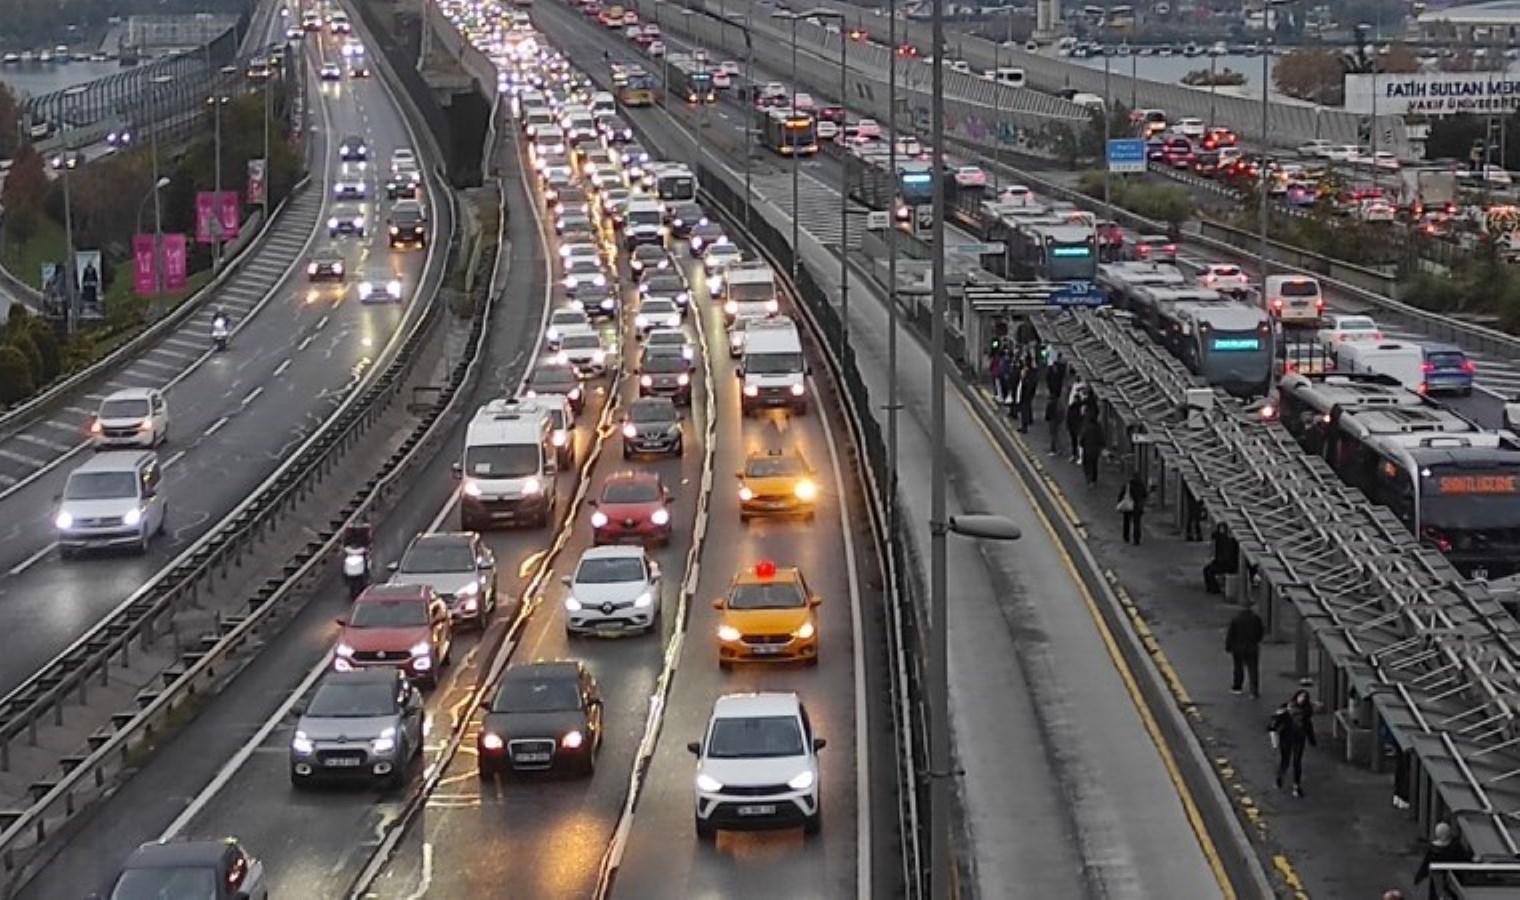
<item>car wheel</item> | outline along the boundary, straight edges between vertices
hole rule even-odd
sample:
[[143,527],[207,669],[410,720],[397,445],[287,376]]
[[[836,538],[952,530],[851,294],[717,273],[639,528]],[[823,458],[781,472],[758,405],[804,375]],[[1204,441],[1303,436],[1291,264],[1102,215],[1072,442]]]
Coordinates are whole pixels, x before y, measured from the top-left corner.
[[699,817],[694,817],[695,829],[697,837],[704,842],[713,842],[716,837],[716,828],[710,823],[703,820]]
[[578,768],[580,775],[584,777],[593,777],[596,770],[596,763],[595,756],[593,751],[589,751],[583,755]]
[[820,834],[822,829],[822,825],[821,802],[813,815],[804,820],[804,833],[811,836]]
[[732,662],[728,660],[720,658],[719,663],[720,671],[727,672],[732,670]]
[[628,446],[625,443],[622,449],[622,456],[624,460],[628,460],[631,458],[632,454]]
[[751,519],[750,515],[740,512],[740,522],[744,525],[748,525]]

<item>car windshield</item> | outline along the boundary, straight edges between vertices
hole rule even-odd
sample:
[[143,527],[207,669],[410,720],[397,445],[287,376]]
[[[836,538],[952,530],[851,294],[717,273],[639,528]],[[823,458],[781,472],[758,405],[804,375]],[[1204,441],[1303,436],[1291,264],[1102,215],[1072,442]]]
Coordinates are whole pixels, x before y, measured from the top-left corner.
[[529,383],[530,388],[548,391],[552,393],[572,389],[577,383],[577,379],[573,371],[568,369],[552,368],[546,368],[535,371]]
[[632,225],[657,225],[661,224],[661,213],[657,210],[630,210],[627,217]]
[[578,310],[562,310],[553,314],[551,321],[551,325],[561,327],[572,325],[584,325],[588,324],[588,320],[584,313]]
[[68,480],[63,497],[68,500],[95,500],[136,497],[137,476],[135,472],[75,472]]
[[635,252],[635,258],[645,264],[656,264],[662,260],[666,255],[664,250],[659,247],[645,245],[638,248]]
[[356,628],[394,628],[428,625],[427,605],[417,602],[387,601],[367,601],[355,604],[349,618],[349,626]]
[[203,900],[214,900],[218,897],[217,886],[217,870],[210,866],[185,866],[178,867],[129,868],[121,874],[110,895],[111,900]]
[[502,478],[518,478],[537,474],[540,467],[539,447],[534,444],[514,444],[510,445],[479,445],[466,447],[464,465],[465,474],[475,477]]
[[657,482],[645,479],[626,479],[628,480],[609,481],[604,489],[602,501],[609,503],[640,503],[661,500],[661,492]]
[[792,757],[804,754],[801,730],[797,718],[790,716],[757,716],[741,718],[718,718],[712,725],[706,753],[708,758],[723,759]]
[[601,345],[600,338],[596,333],[579,333],[565,336],[561,345],[566,349],[599,349]]
[[645,580],[644,563],[639,557],[617,557],[595,558],[582,560],[576,572],[575,582],[583,584],[600,584],[634,582],[641,582]]
[[567,268],[567,272],[574,274],[597,274],[601,272],[601,266],[598,260],[594,259],[580,258],[572,259]]
[[1370,319],[1360,318],[1350,318],[1341,320],[1336,323],[1336,330],[1345,331],[1372,331],[1377,329],[1374,321]]
[[1461,368],[1467,360],[1462,352],[1448,351],[1433,351],[1426,354],[1426,360],[1438,369]]
[[355,718],[385,716],[396,712],[396,686],[390,680],[369,682],[328,682],[319,687],[307,708],[306,716],[329,718]]
[[643,371],[653,373],[675,373],[686,372],[689,367],[683,355],[673,354],[656,354],[652,355],[646,354],[642,361],[641,367]]
[[1319,287],[1315,282],[1307,281],[1287,281],[1282,283],[1280,290],[1282,295],[1286,297],[1315,297],[1319,295]]
[[630,421],[641,424],[660,423],[667,423],[677,421],[677,416],[673,404],[665,403],[635,403],[630,410],[629,417]]
[[746,468],[746,475],[760,478],[794,476],[803,474],[803,467],[799,458],[787,456],[778,455],[752,458],[748,462]]
[[109,399],[101,403],[99,415],[102,419],[138,418],[147,416],[149,412],[149,403],[147,399],[135,398],[131,399]]
[[580,710],[580,688],[574,680],[567,678],[549,678],[518,676],[505,679],[492,704],[492,711],[502,713],[535,713]]
[[784,352],[780,353],[746,354],[744,361],[745,374],[792,374],[802,372],[804,367],[801,353]]
[[679,277],[666,275],[653,278],[648,283],[648,293],[656,295],[674,295],[680,293],[686,288]]
[[422,540],[414,543],[405,555],[400,568],[403,572],[424,574],[466,572],[474,572],[474,559],[472,548],[465,540]]
[[732,588],[728,601],[729,608],[739,610],[803,608],[806,604],[805,597],[797,583],[793,582],[740,583]]
[[677,312],[674,302],[668,299],[652,298],[645,301],[641,306],[640,312],[652,315],[668,315]]

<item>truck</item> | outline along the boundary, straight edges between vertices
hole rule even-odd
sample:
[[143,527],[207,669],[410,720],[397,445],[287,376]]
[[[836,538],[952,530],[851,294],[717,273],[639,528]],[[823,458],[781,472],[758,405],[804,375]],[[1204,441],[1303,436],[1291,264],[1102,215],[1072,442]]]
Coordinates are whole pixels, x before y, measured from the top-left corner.
[[1410,167],[1401,169],[1399,175],[1400,181],[1399,198],[1401,206],[1413,210],[1417,209],[1422,211],[1454,207],[1459,197],[1459,192],[1456,173],[1449,170],[1423,169]]

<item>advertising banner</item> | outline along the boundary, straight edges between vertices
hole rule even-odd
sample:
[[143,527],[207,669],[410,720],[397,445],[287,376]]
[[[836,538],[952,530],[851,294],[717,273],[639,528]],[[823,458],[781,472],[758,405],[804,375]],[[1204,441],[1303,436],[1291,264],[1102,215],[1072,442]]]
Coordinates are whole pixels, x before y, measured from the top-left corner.
[[157,262],[154,243],[154,236],[150,234],[135,234],[133,240],[134,278],[134,291],[139,296],[151,296],[156,292],[157,276]]
[[221,225],[221,240],[224,242],[236,240],[240,232],[241,205],[238,191],[223,191],[219,199],[218,212]]
[[1355,74],[1345,76],[1345,106],[1348,111],[1364,115],[1371,115],[1375,109],[1378,116],[1402,116],[1412,114],[1442,116],[1462,113],[1507,115],[1520,110],[1520,75],[1508,73],[1431,72],[1412,74]]
[[209,244],[213,242],[214,225],[217,214],[216,193],[208,191],[201,191],[196,193],[196,243]]
[[187,282],[188,252],[188,244],[187,235],[183,233],[170,233],[163,235],[163,257],[165,288],[169,291],[177,291],[184,290]]
[[267,202],[266,187],[266,164],[264,159],[249,159],[247,165],[247,200],[250,205],[263,205]]
[[88,319],[104,317],[102,308],[104,289],[102,277],[101,252],[97,250],[76,250],[75,255],[75,268],[77,280],[80,317]]

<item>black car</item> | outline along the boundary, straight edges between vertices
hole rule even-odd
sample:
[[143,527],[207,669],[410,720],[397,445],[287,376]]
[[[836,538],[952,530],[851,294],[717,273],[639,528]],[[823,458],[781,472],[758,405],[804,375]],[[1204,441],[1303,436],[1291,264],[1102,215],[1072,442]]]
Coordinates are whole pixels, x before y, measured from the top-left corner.
[[494,698],[485,706],[486,713],[477,742],[479,777],[485,779],[514,772],[568,769],[586,777],[594,774],[596,754],[602,739],[603,703],[595,678],[580,661],[551,661],[509,667]]
[[340,204],[333,209],[328,221],[328,228],[330,237],[346,236],[364,236],[366,229],[366,223],[364,214],[358,206],[351,204]]
[[545,394],[566,396],[575,414],[579,415],[584,407],[584,396],[579,379],[573,368],[566,364],[554,363],[540,363],[532,372],[525,387],[526,394],[530,397]]
[[393,200],[403,199],[414,200],[419,199],[420,186],[418,181],[406,173],[392,175],[386,182],[386,194],[388,199]]
[[352,60],[350,63],[349,73],[351,78],[366,78],[370,76],[371,70],[367,62],[361,57]]
[[598,287],[589,283],[584,283],[568,293],[570,301],[580,306],[590,320],[615,318],[618,308],[618,297],[614,288],[607,286]]
[[389,244],[391,248],[414,246],[421,248],[425,246],[427,241],[427,232],[426,219],[419,205],[413,203],[398,203],[392,208],[389,225]]
[[689,287],[684,277],[675,269],[648,276],[640,285],[640,293],[646,298],[668,299],[675,303],[684,313],[688,312],[691,300]]
[[622,426],[622,451],[624,460],[638,454],[660,454],[681,456],[684,448],[683,433],[679,413],[670,397],[642,397],[630,404]]
[[308,264],[307,269],[308,278],[310,282],[334,281],[343,282],[345,278],[345,262],[342,254],[333,248],[315,253]]
[[700,225],[708,224],[709,220],[705,210],[696,202],[683,202],[672,205],[667,216],[671,238],[684,241],[690,237],[694,229]]
[[693,256],[702,257],[711,247],[729,240],[721,225],[710,222],[706,224],[700,224],[691,229],[688,239],[688,247]]
[[342,162],[363,162],[368,160],[368,146],[362,137],[351,135],[343,138],[339,146],[339,154]]
[[676,404],[684,406],[691,404],[692,388],[691,363],[682,356],[663,354],[652,355],[644,353],[638,368],[639,397],[658,396],[670,397]]
[[557,216],[555,222],[556,232],[562,236],[575,233],[583,233],[587,235],[594,235],[596,229],[589,216],[582,211],[571,209]]
[[194,897],[215,900],[268,900],[269,882],[263,863],[251,854],[233,838],[211,840],[151,842],[141,845],[128,859],[119,872],[111,888],[110,897]]
[[630,143],[635,138],[632,126],[619,116],[611,116],[601,120],[600,127],[604,138],[609,145],[618,145]]
[[663,247],[657,244],[644,244],[635,248],[629,257],[629,266],[635,278],[641,280],[663,270],[670,269],[671,261],[668,253]]

